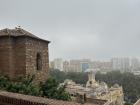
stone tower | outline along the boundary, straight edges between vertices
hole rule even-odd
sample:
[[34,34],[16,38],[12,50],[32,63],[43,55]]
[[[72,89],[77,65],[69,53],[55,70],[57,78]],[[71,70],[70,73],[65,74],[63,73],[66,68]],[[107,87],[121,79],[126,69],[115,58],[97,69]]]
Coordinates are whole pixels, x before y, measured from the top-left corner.
[[89,71],[88,74],[88,80],[86,86],[86,87],[95,88],[99,87],[99,83],[97,81],[96,83],[95,77],[95,73],[93,71]]
[[19,76],[31,75],[35,75],[35,81],[38,82],[44,81],[48,76],[49,62],[48,51],[48,47],[49,41],[41,39],[31,33],[26,31],[23,29],[19,27],[18,28],[12,29],[7,29],[0,30],[0,74],[8,76],[10,79],[14,79]]
[[88,80],[91,81],[95,82],[96,81],[95,78],[95,73],[92,71],[91,70],[88,74]]

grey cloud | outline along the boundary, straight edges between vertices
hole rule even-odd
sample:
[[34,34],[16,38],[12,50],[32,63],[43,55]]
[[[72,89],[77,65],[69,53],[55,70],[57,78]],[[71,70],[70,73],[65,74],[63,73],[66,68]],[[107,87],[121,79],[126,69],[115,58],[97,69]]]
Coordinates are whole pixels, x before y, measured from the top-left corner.
[[139,46],[140,42],[140,29],[139,31],[140,23],[140,0],[9,0],[0,0],[0,24],[1,22],[0,28],[8,27],[12,28],[19,25],[37,35],[43,38],[51,41],[50,48],[50,58],[52,59],[56,57],[62,57],[66,59],[75,58],[81,58],[104,59],[109,58],[115,56],[133,56],[140,57],[140,50]]

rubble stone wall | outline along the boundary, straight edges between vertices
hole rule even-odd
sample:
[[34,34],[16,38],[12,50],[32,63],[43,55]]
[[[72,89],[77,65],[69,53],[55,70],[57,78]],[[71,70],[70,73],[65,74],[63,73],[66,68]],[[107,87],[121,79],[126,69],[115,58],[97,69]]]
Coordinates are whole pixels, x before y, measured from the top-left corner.
[[[43,81],[47,79],[48,77],[49,63],[48,48],[48,43],[44,41],[36,40],[32,40],[32,38],[27,38],[26,41],[26,74],[36,75],[34,76],[36,77],[35,80],[36,82]],[[37,70],[37,54],[39,54],[41,58],[41,69],[39,70]]]
[[[10,79],[14,79],[18,77],[18,76],[31,75],[35,75],[35,83],[42,82],[48,78],[49,63],[48,50],[48,42],[37,39],[32,38],[24,36],[18,37],[14,37],[8,36],[10,37],[5,36],[7,37],[0,37],[0,73],[1,75],[5,75],[10,77]],[[37,70],[37,54],[41,55],[40,56],[41,62],[41,69],[39,70]]]
[[14,53],[13,47],[14,45],[13,38],[7,37],[3,37],[1,38],[0,39],[0,74],[3,75],[7,75],[11,77],[12,76],[11,71],[12,70],[14,69],[14,55],[13,57]]

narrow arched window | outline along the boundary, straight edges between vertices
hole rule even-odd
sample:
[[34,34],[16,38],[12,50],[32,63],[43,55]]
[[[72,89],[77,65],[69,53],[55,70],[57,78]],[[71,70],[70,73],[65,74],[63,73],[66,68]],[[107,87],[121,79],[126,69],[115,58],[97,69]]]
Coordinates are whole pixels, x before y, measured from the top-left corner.
[[37,70],[41,70],[42,68],[42,58],[40,53],[37,53],[36,62],[36,66]]

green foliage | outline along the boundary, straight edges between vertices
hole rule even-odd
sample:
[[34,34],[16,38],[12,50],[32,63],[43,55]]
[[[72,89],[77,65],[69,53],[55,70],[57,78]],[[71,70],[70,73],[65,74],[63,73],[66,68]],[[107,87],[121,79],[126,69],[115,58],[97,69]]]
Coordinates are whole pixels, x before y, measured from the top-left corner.
[[0,76],[0,88],[1,90],[5,90],[10,84],[9,79],[8,78],[4,76]]
[[8,92],[13,92],[29,95],[40,96],[41,94],[40,95],[40,91],[39,87],[33,85],[32,82],[34,77],[32,76],[28,76],[30,75],[27,76],[23,78],[20,79],[22,80],[18,80],[21,82],[10,82],[9,80],[9,84],[6,86],[5,90],[10,91]]
[[40,84],[42,85],[37,86],[33,84],[34,76],[27,75],[29,76],[23,77],[18,78],[18,82],[14,82],[10,81],[7,77],[3,76],[0,76],[0,88],[1,90],[5,90],[11,92],[19,93],[28,95],[39,96],[46,97],[54,99],[65,100],[69,100],[71,99],[69,94],[66,91],[65,93],[65,88],[63,87],[59,87],[59,83],[54,79],[53,78],[49,78],[49,79],[45,81],[47,82]]
[[63,87],[59,87],[59,83],[53,78],[49,78],[43,85],[42,83],[41,90],[43,91],[43,95],[49,98],[63,100],[70,100],[71,99],[69,94],[67,92],[66,93],[64,89],[66,88]]
[[66,76],[68,79],[71,79],[77,83],[82,84],[86,84],[86,83],[88,79],[87,73],[81,72],[82,73],[78,72],[76,73],[70,72],[72,73],[67,73]]
[[61,83],[67,78],[65,73],[61,71],[57,70],[51,70],[53,69],[49,70],[51,72],[49,73],[51,76],[52,77],[58,81],[60,83]]
[[[32,83],[34,78],[34,76],[28,76],[19,79],[19,82],[11,82],[8,78],[4,76],[0,76],[0,88],[1,90],[5,90],[10,92],[14,92],[24,94],[37,96],[41,96],[55,99],[64,100],[69,100],[71,99],[69,94],[66,92],[65,91],[65,87],[59,87],[59,83],[64,81],[66,79],[70,79],[80,84],[86,84],[87,78],[87,73],[67,73],[61,72],[57,70],[52,70],[50,73],[53,78],[49,78],[46,82],[41,84],[40,86],[36,86]],[[127,72],[123,73],[121,73],[118,71],[112,71],[114,72],[109,72],[106,74],[102,74],[98,72],[96,75],[96,80],[98,81],[102,81],[106,82],[109,86],[111,86],[117,83],[122,86],[123,86],[124,93],[124,97],[126,104],[124,105],[131,105],[137,101],[140,97],[140,85],[139,80],[140,82],[140,76],[135,76],[132,74]]]
[[[140,97],[140,85],[139,80],[140,82],[140,76],[136,76],[131,73],[128,72],[122,73],[119,71],[111,71],[113,72],[109,72],[106,74],[101,74],[99,71],[96,75],[96,80],[99,81],[103,81],[107,83],[109,87],[110,86],[111,86],[117,83],[118,84],[122,86],[123,88],[124,93],[124,97],[126,104],[124,105],[133,105],[133,103],[135,103]],[[67,73],[69,74],[62,72],[61,72],[57,70],[51,70],[51,73],[50,74],[54,77],[56,77],[54,78],[61,81],[59,82],[63,82],[66,79],[70,79],[76,82],[77,83],[82,84],[86,84],[87,80],[87,73]],[[59,76],[57,75],[58,73],[59,75]]]
[[76,82],[77,83],[82,84],[86,84],[86,83],[88,79],[87,73],[81,72],[82,73],[78,72],[77,73],[71,72],[67,73],[57,70],[50,70],[50,75],[54,78],[60,83],[64,82],[65,79],[70,79]]
[[42,84],[41,88],[43,92],[43,95],[48,97],[49,98],[56,98],[56,93],[57,95],[56,91],[57,93],[58,82],[56,82],[56,80],[52,78],[50,78],[43,84]]
[[127,103],[125,104],[131,103],[135,103],[137,101],[140,96],[140,86],[139,82],[140,80],[140,76],[136,76],[131,73],[127,72],[123,73],[121,73],[118,71],[113,71],[115,72],[110,72],[106,74],[103,74],[97,73],[96,78],[97,76],[97,80],[104,81],[108,84],[109,84],[109,86],[113,85],[113,84],[117,83],[123,87],[124,93],[124,98]]

